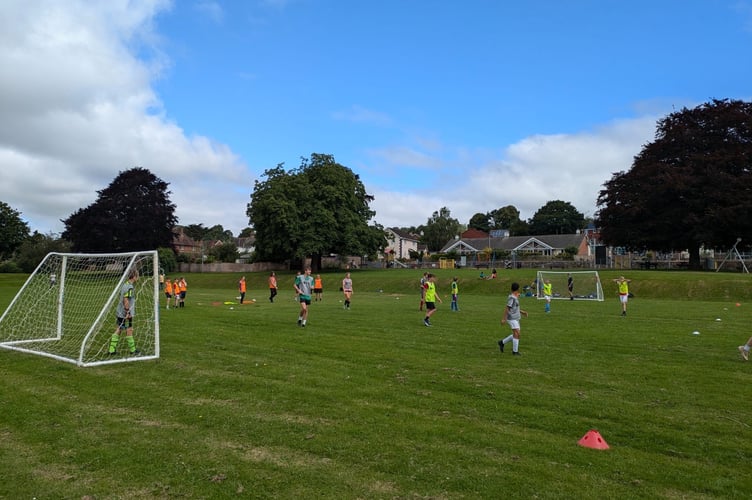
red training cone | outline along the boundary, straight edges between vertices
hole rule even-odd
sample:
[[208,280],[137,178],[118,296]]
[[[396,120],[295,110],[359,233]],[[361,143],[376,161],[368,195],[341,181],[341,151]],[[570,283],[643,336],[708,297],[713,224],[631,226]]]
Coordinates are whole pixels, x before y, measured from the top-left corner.
[[609,449],[609,445],[605,441],[597,430],[589,430],[578,442],[579,445],[585,447],[595,449]]

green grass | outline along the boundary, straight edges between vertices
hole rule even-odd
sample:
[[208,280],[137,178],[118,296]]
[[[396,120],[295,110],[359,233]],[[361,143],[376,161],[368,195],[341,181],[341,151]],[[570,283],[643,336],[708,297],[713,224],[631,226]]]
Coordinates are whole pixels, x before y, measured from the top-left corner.
[[[292,274],[280,275],[280,296],[269,304],[265,273],[248,275],[250,305],[224,305],[235,298],[236,274],[190,274],[186,309],[161,312],[161,360],[84,369],[49,359],[0,349],[0,463],[0,498],[561,498],[748,498],[752,490],[750,410],[752,363],[742,362],[735,348],[752,334],[748,326],[752,299],[748,274],[630,271],[633,293],[627,318],[620,317],[615,285],[607,281],[621,273],[602,271],[606,302],[554,301],[551,314],[543,314],[543,303],[527,297],[521,302],[531,315],[522,321],[521,358],[500,353],[495,342],[509,331],[498,323],[511,280],[530,283],[533,271],[502,271],[499,280],[481,281],[474,270],[438,270],[438,290],[444,300],[427,329],[418,310],[418,270],[354,271],[353,309],[344,312],[338,287],[344,273],[324,273],[324,302],[312,304],[307,328],[296,327],[298,305],[292,301]],[[26,277],[0,274],[0,310],[4,310]],[[597,429],[611,448],[596,451],[576,444],[589,429]],[[460,313],[449,311],[449,281],[454,274],[460,276]]]

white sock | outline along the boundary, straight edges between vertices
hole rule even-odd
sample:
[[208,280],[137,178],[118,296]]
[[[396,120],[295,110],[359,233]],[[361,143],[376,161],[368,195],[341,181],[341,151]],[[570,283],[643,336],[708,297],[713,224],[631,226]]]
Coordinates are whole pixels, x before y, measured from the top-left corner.
[[519,339],[515,338],[513,338],[512,342],[513,348],[513,352],[518,352],[519,344]]
[[743,347],[744,351],[749,352],[750,352],[750,346],[745,344]]
[[510,334],[509,336],[503,339],[503,343],[506,344],[513,340],[513,335]]

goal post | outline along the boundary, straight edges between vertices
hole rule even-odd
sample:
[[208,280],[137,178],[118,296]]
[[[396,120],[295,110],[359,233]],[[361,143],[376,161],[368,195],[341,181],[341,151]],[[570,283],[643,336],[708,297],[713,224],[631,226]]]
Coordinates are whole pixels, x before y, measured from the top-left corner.
[[[604,294],[600,278],[598,272],[594,270],[588,271],[538,271],[536,282],[537,286],[536,295],[538,299],[544,299],[543,288],[543,284],[549,281],[551,285],[552,299],[580,300],[587,300],[604,301]],[[572,293],[570,294],[569,290],[570,278],[572,286]]]
[[[0,318],[0,347],[7,349],[48,357],[82,366],[91,366],[159,358],[159,263],[157,251],[104,254],[49,253],[28,278]],[[114,354],[110,352],[111,338],[120,330],[117,307],[121,299],[121,291],[135,271],[138,277],[133,282],[133,314],[131,321],[135,351],[131,353],[130,344],[122,334]]]

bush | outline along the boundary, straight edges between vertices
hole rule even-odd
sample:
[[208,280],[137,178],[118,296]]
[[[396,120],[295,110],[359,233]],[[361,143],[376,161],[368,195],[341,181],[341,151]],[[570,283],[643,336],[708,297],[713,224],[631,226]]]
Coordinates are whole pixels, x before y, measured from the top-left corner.
[[174,251],[170,248],[161,247],[157,249],[160,266],[165,273],[169,273],[173,272],[178,269],[178,265],[176,256]]
[[0,273],[22,273],[23,271],[15,262],[8,260],[0,263]]

